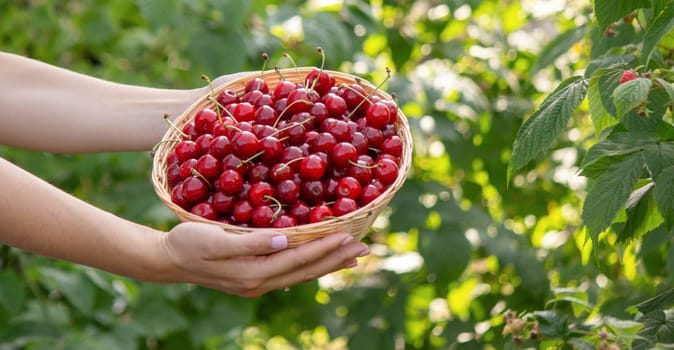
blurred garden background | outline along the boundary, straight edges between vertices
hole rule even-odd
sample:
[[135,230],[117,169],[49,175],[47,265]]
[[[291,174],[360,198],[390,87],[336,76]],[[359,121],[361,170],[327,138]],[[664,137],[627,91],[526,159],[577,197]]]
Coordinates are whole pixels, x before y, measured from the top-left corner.
[[[584,349],[674,349],[674,199],[674,135],[672,124],[674,45],[674,6],[672,0],[398,0],[346,1],[148,0],[0,0],[0,50],[20,54],[83,73],[119,82],[169,88],[192,88],[204,85],[200,77],[261,69],[263,52],[282,68],[290,67],[285,51],[301,66],[320,66],[317,46],[325,48],[327,69],[345,71],[377,83],[384,80],[386,66],[394,72],[383,88],[396,96],[411,125],[415,148],[413,168],[406,183],[365,239],[373,252],[357,268],[251,300],[189,285],[152,285],[0,245],[0,349],[357,349],[496,349],[529,348]],[[178,221],[159,200],[151,187],[151,152],[62,155],[21,150],[0,145],[0,155],[80,198],[130,220],[167,230]],[[618,81],[625,69],[635,69],[639,78],[625,86]]]

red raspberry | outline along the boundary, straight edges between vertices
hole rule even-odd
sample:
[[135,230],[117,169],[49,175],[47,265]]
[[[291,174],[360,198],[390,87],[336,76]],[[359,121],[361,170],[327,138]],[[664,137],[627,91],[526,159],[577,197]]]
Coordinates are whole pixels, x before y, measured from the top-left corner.
[[631,70],[625,70],[622,75],[620,79],[620,84],[622,84],[631,80],[635,79],[637,76],[635,71],[630,69]]

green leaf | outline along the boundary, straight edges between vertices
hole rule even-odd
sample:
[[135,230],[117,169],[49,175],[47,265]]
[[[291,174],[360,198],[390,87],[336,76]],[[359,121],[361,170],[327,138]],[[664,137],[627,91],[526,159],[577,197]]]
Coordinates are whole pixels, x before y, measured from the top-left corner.
[[646,102],[652,82],[650,79],[642,78],[637,78],[619,85],[614,91],[612,96],[616,109],[616,116],[619,120],[628,112],[632,110],[636,107]]
[[595,17],[600,26],[602,32],[611,24],[637,9],[650,6],[648,0],[594,0],[593,7]]
[[234,73],[240,71],[244,67],[246,60],[246,52],[243,48],[247,46],[243,34],[231,30],[223,31],[218,31],[210,30],[205,27],[199,27],[192,37],[190,43],[190,48],[188,51],[193,61],[200,64],[206,69],[205,73],[213,78],[226,73]]
[[158,28],[164,25],[171,24],[173,19],[179,12],[179,4],[178,0],[136,0],[136,3],[140,10],[143,16],[150,24],[154,28]]
[[556,59],[567,52],[572,47],[584,37],[587,32],[587,25],[581,25],[565,32],[558,36],[546,45],[539,54],[538,58],[531,69],[530,74],[532,75],[544,68],[554,63]]
[[539,108],[522,126],[518,132],[513,147],[513,151],[508,166],[507,182],[509,182],[514,172],[518,170],[539,154],[546,151],[567,125],[569,119],[574,111],[585,97],[588,86],[588,80],[579,76],[575,76],[564,81],[545,99]]
[[[315,48],[319,46],[324,49],[327,57],[326,65],[336,68],[340,62],[351,60],[349,53],[353,51],[354,37],[353,33],[348,31],[342,21],[340,21],[336,14],[325,12],[321,12],[314,16],[302,18],[302,24],[305,37],[304,41],[306,44]],[[319,57],[318,52],[315,57]]]
[[650,133],[640,133],[618,132],[611,135],[605,140],[592,146],[581,163],[580,167],[585,168],[602,158],[613,156],[625,155],[645,149],[648,146],[657,143],[658,139],[657,135]]
[[646,314],[650,313],[654,311],[668,309],[674,305],[674,287],[642,302],[636,305],[636,307],[642,314]]
[[536,311],[533,313],[539,324],[539,329],[542,334],[553,339],[561,339],[566,337],[569,332],[568,321],[569,321],[567,316],[558,312],[551,310],[547,310],[545,311]]
[[8,270],[0,271],[0,305],[11,314],[17,314],[23,307],[26,299],[26,295],[24,286],[24,282],[19,279],[16,274]]
[[594,77],[590,80],[588,91],[588,101],[590,113],[594,128],[595,137],[599,135],[603,130],[619,122],[618,120],[612,116],[610,112],[604,107],[602,100],[600,84],[600,80],[599,78],[603,72],[598,72],[598,75]]
[[657,178],[663,169],[674,165],[674,143],[670,142],[657,142],[649,145],[644,148],[644,157],[645,163],[650,173],[652,178]]
[[654,183],[650,183],[634,191],[626,203],[627,215],[627,220],[623,229],[618,235],[618,242],[628,242],[634,239],[641,238],[647,233],[662,225],[663,219],[657,207],[653,194]]
[[674,88],[671,83],[668,82],[663,79],[659,78],[655,78],[654,81],[655,79],[656,84],[660,86],[665,90],[668,95],[670,99],[670,103],[674,105]]
[[588,227],[589,234],[596,243],[598,235],[610,225],[614,218],[629,196],[636,183],[643,172],[643,159],[640,153],[636,153],[611,166],[605,173],[598,177],[595,184],[588,194],[583,207],[582,216],[584,224]]
[[161,301],[157,300],[141,304],[136,311],[134,315],[137,323],[142,326],[146,335],[160,338],[173,331],[187,327],[189,322],[175,309],[174,305],[168,304]]
[[[243,302],[233,297],[224,300],[220,300],[209,308],[207,312],[199,315],[191,322],[193,326],[189,330],[194,346],[201,346],[209,338],[234,330],[241,328],[250,322],[254,315],[255,310],[254,303],[248,302]],[[227,314],[227,318],[222,316]]]
[[670,166],[662,171],[655,179],[655,187],[654,194],[658,209],[659,209],[664,219],[667,224],[668,228],[674,227],[674,166]]
[[444,223],[437,231],[433,230],[424,230],[419,233],[419,245],[418,250],[424,259],[424,264],[430,274],[435,274],[439,281],[450,282],[456,279],[461,275],[468,264],[472,250],[470,243],[466,238],[461,229],[456,225]]
[[54,289],[59,290],[76,309],[85,315],[90,316],[92,313],[94,301],[95,291],[93,284],[78,271],[66,271],[49,267],[43,267],[41,270],[45,284]]
[[654,345],[657,343],[674,343],[674,313],[661,310],[657,310],[646,314],[638,320],[644,324],[644,327],[637,333],[648,340]]
[[674,28],[674,2],[670,2],[653,20],[647,27],[644,39],[642,51],[642,61],[647,67],[653,53],[662,38]]

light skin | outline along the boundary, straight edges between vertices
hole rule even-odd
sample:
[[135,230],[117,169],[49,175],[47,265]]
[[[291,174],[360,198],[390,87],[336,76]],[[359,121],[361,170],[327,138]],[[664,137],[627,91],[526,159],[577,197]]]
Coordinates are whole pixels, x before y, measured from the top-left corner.
[[[69,194],[0,157],[0,243],[46,256],[70,261],[143,281],[155,283],[191,283],[249,298],[258,297],[270,291],[306,282],[335,271],[356,266],[358,257],[370,254],[366,244],[354,240],[347,234],[335,234],[289,249],[285,236],[271,231],[261,231],[245,235],[229,233],[214,225],[199,223],[182,223],[165,232],[129,221],[95,207]],[[27,149],[59,153],[83,153],[121,151],[148,151],[160,140],[167,128],[162,115],[177,116],[194,101],[209,91],[207,86],[190,90],[159,89],[113,83],[16,55],[0,52],[0,144]],[[250,72],[218,77],[212,82],[215,86]]]

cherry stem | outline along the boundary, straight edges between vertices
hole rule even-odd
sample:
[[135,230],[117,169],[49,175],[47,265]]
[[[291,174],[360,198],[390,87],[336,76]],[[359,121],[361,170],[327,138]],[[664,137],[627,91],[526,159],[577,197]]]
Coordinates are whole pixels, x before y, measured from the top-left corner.
[[311,83],[310,91],[311,89],[313,91],[320,78],[321,73],[323,72],[326,58],[325,55],[323,48],[319,46],[318,48],[317,46],[317,51],[321,54],[322,58],[321,64],[318,75]]
[[208,99],[212,102],[217,106],[219,121],[222,122],[221,114],[220,110],[222,110],[226,112],[229,117],[233,119],[237,124],[238,122],[238,121],[231,112],[224,107],[219,101],[211,96],[210,95]]
[[187,134],[184,132],[173,123],[170,119],[168,114],[164,114],[163,119],[164,117],[165,122],[168,124],[169,128],[176,132],[185,139],[191,139],[191,136]]
[[278,116],[275,121],[273,125],[273,127],[277,127],[276,126],[281,119],[285,112],[292,106],[298,103],[304,103],[310,106],[313,106],[313,102],[306,100],[297,100],[293,102],[285,107]]
[[[371,91],[364,98],[351,112],[348,117],[350,118],[352,115],[366,100],[370,102],[369,97],[377,91],[379,91],[382,85],[386,82],[391,78],[391,71],[389,67],[386,67],[385,72],[386,70],[386,78],[382,81]],[[357,79],[355,80],[359,81],[361,80]]]
[[368,165],[355,162],[349,159],[348,162],[350,164],[357,167],[369,169],[373,169],[378,167],[380,166],[376,164],[372,165]]
[[204,176],[198,171],[194,168],[191,168],[190,170],[191,174],[196,176],[203,180],[209,187],[212,191],[213,190],[213,186],[208,179]]
[[[219,104],[216,99],[215,96],[215,92],[212,83],[211,79],[206,75],[202,73],[201,78],[201,79],[206,81],[208,84],[210,92],[208,99],[213,102],[217,104]],[[216,109],[217,111],[219,121],[222,121],[221,111],[218,109]]]
[[274,171],[274,174],[277,175],[291,164],[294,162],[299,161],[300,161],[305,157],[297,157],[285,163],[278,168]]
[[297,66],[295,62],[291,56],[286,52],[284,52],[283,55],[285,57],[290,61],[292,65],[295,69],[298,76],[298,78],[301,82],[302,79],[302,75],[301,75]]
[[277,208],[274,213],[273,215],[273,219],[277,218],[281,211],[282,205],[282,203],[278,200],[272,196],[266,194],[262,196],[263,199],[267,199],[270,200],[276,204]]
[[260,78],[262,79],[264,75],[269,58],[269,56],[267,53],[263,53],[262,55],[263,63],[262,71],[260,73]]
[[282,81],[285,81],[286,79],[282,72],[281,71],[279,66],[277,65],[276,64],[274,69],[281,78]]
[[152,149],[151,150],[150,155],[153,157],[157,150],[162,144],[172,142],[178,143],[183,141],[179,139],[169,139],[167,140],[163,140],[154,145]]
[[[293,128],[297,126],[303,125],[313,121],[316,118],[313,116],[310,117],[300,122],[294,122],[291,124],[281,129],[279,129],[270,134],[269,136],[274,136],[285,131]],[[273,125],[276,126],[276,125],[277,124]]]
[[263,154],[264,154],[264,150],[258,152],[246,159],[241,161],[240,163],[235,166],[238,168],[240,168],[243,164],[248,163],[252,161],[259,156]]

